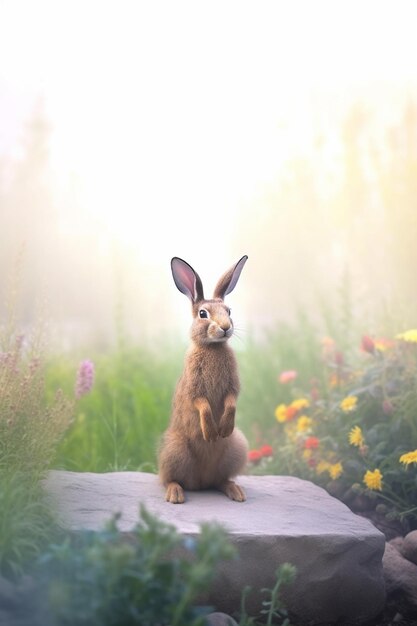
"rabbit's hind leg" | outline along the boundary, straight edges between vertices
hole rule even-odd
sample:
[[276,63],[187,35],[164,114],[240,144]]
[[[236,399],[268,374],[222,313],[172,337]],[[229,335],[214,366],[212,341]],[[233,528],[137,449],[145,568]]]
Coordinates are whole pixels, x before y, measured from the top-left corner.
[[167,485],[166,493],[165,497],[167,502],[170,502],[174,504],[183,503],[185,502],[185,497],[183,488],[178,483],[173,481]]
[[218,486],[218,489],[222,492],[228,497],[232,500],[239,502],[243,502],[246,500],[246,496],[244,490],[232,480],[228,480]]

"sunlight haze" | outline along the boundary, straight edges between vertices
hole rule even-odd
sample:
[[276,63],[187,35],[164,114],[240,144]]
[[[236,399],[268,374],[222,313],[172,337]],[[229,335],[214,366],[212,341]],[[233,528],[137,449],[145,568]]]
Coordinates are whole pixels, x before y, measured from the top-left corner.
[[[224,270],[243,254],[249,254],[248,276],[233,296],[244,309],[251,305],[251,283],[257,276],[259,240],[255,241],[248,217],[259,226],[270,212],[269,199],[287,163],[300,158],[314,158],[318,137],[326,137],[326,154],[322,157],[331,169],[341,150],[335,130],[342,124],[350,107],[362,101],[374,114],[374,128],[395,123],[410,98],[416,96],[417,66],[417,8],[414,2],[210,2],[72,2],[3,0],[0,5],[0,156],[18,163],[24,155],[24,132],[36,110],[45,117],[49,130],[48,184],[59,215],[59,235],[69,241],[93,236],[104,277],[113,274],[114,257],[121,259],[126,290],[143,294],[131,304],[150,313],[149,328],[166,324],[149,312],[166,297],[178,316],[174,323],[181,321],[180,296],[173,291],[168,260],[176,254],[191,262],[211,287]],[[344,244],[336,239],[329,246],[335,265],[344,263]],[[277,232],[275,255],[291,233]],[[287,265],[284,252],[277,263]],[[252,314],[246,310],[245,323],[249,323]]]

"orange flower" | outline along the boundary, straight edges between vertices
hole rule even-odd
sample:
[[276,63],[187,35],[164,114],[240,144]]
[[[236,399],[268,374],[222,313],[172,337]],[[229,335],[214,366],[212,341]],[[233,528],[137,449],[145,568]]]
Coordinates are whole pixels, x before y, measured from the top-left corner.
[[298,412],[298,410],[296,407],[289,405],[286,409],[286,421],[290,421],[294,419]]

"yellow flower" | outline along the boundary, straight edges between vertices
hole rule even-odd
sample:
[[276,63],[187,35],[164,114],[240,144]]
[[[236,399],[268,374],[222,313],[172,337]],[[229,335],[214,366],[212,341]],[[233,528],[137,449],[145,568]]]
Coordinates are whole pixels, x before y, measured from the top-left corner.
[[399,461],[404,464],[408,465],[412,463],[416,463],[417,465],[417,448],[416,450],[404,454],[400,457]]
[[396,339],[401,339],[408,342],[417,343],[417,329],[412,329],[396,335]]
[[349,433],[349,442],[350,444],[358,447],[362,447],[364,444],[364,440],[362,431],[360,427],[358,426],[354,426]]
[[298,411],[305,408],[308,408],[310,405],[309,401],[305,398],[301,398],[293,401],[290,406],[297,410]]
[[347,396],[342,400],[340,404],[340,408],[345,412],[351,412],[356,410],[357,406],[358,398],[355,396]]
[[309,430],[312,424],[312,419],[305,415],[303,415],[298,418],[296,425],[296,428],[297,432],[304,432]]
[[335,480],[340,477],[340,476],[343,472],[343,468],[342,464],[339,462],[329,466],[328,470],[330,477],[334,480]]
[[382,480],[383,476],[379,469],[376,469],[373,471],[368,470],[363,477],[363,481],[369,490],[377,490],[382,491]]
[[286,421],[287,417],[286,410],[287,408],[285,404],[281,404],[276,407],[275,412],[275,416],[278,422],[282,423]]
[[321,474],[329,470],[330,466],[330,465],[327,461],[323,460],[320,460],[317,464],[315,470],[316,468],[316,473],[320,475]]
[[311,459],[313,452],[311,449],[304,449],[302,455],[305,460]]

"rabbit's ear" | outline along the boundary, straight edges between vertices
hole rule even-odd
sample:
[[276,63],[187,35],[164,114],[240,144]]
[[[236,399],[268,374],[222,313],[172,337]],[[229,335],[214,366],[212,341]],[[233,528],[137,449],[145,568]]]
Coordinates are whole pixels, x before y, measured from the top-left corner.
[[178,289],[190,299],[193,304],[202,300],[204,300],[203,288],[201,280],[198,275],[188,263],[178,257],[174,257],[171,261],[171,267],[174,281]]
[[228,270],[220,279],[215,289],[214,294],[214,298],[220,298],[222,299],[234,289],[236,285],[243,267],[249,257],[246,255],[239,260],[237,264]]

